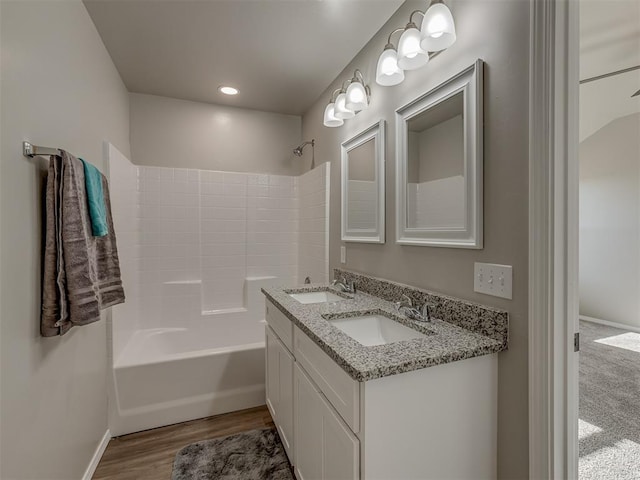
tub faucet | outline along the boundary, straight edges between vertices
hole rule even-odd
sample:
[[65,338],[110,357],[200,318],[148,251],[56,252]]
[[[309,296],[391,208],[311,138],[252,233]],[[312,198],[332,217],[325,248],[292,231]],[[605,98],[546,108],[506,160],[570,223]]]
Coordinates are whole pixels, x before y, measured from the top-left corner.
[[431,322],[431,310],[435,305],[426,301],[422,306],[414,306],[413,300],[405,294],[402,294],[403,299],[395,303],[396,309],[397,312],[402,314],[406,317],[413,320],[424,322]]
[[356,293],[356,288],[355,283],[356,282],[352,281],[351,282],[347,281],[345,277],[342,277],[342,281],[340,282],[337,280],[333,280],[332,284],[330,285],[339,287],[342,292],[354,294]]

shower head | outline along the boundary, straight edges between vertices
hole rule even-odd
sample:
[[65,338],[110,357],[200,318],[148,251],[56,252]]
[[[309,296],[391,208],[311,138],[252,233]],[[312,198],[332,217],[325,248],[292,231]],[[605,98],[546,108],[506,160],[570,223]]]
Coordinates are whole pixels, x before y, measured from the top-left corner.
[[312,144],[312,149],[315,145],[315,139],[310,140],[312,141],[306,141],[304,142],[293,150],[294,155],[300,157],[302,156],[304,147],[308,144]]

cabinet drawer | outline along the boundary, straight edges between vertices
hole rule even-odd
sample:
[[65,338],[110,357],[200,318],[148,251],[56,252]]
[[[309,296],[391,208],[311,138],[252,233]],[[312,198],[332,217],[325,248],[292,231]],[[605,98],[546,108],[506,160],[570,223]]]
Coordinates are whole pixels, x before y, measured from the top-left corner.
[[292,352],[293,350],[293,324],[279,309],[268,300],[266,300],[266,313],[265,317],[268,324],[274,331],[285,346]]
[[353,432],[359,433],[360,382],[354,380],[332,359],[303,332],[298,327],[294,326],[294,356],[332,405]]

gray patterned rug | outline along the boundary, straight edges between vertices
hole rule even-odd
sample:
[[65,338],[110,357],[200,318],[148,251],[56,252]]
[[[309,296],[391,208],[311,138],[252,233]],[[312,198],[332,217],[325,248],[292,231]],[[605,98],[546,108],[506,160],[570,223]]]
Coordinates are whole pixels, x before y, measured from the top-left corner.
[[173,465],[172,480],[293,480],[290,465],[278,435],[275,429],[264,429],[245,432],[240,434],[193,443],[181,449],[177,454]]

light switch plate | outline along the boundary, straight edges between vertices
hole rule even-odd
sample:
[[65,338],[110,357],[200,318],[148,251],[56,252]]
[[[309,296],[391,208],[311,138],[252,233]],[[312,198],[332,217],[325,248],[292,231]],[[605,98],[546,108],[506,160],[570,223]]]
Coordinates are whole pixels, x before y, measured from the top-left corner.
[[512,299],[512,266],[504,265],[481,263],[476,262],[474,266],[474,291],[480,293],[508,299]]
[[343,264],[347,263],[346,262],[346,246],[341,246],[340,249],[340,262]]

